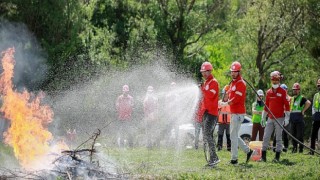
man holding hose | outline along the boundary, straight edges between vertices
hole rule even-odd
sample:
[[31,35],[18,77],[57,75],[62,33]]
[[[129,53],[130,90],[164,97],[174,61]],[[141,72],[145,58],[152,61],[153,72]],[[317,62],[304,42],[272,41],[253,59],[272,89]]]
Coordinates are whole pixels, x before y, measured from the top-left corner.
[[230,105],[231,118],[230,125],[231,152],[231,159],[230,164],[238,164],[238,146],[247,154],[246,160],[246,164],[248,162],[253,152],[246,144],[239,135],[239,131],[242,123],[244,120],[244,116],[246,113],[245,105],[246,93],[246,84],[242,77],[240,73],[241,69],[241,65],[237,60],[231,64],[230,70],[231,72],[232,81],[230,85],[230,89],[228,92],[228,96],[229,98],[227,102],[219,102],[220,108],[225,106]]
[[[278,162],[280,158],[280,154],[282,150],[282,133],[283,129],[280,125],[286,126],[289,124],[290,108],[289,103],[287,99],[287,92],[280,87],[280,81],[281,77],[279,71],[273,71],[270,75],[271,82],[272,86],[266,93],[266,100],[264,110],[262,113],[261,125],[264,127],[265,126],[264,136],[263,137],[262,154],[261,161],[266,162],[266,151],[269,145],[269,141],[273,131],[275,130],[276,140],[276,154],[274,162]],[[266,117],[268,114],[268,120],[266,123]]]

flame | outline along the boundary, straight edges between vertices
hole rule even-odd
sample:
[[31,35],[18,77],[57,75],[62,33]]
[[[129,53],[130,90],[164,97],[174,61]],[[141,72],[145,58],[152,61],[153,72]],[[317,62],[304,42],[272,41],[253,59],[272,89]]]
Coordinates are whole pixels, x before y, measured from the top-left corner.
[[50,151],[49,142],[53,137],[51,133],[48,131],[47,126],[53,119],[53,112],[49,106],[41,104],[41,100],[44,96],[43,91],[36,95],[29,93],[25,89],[23,92],[19,92],[13,88],[13,84],[12,79],[13,79],[15,62],[14,57],[14,48],[10,48],[3,52],[2,57],[3,55],[2,61],[3,71],[0,77],[0,94],[1,94],[3,103],[0,111],[4,113],[4,117],[9,120],[11,125],[7,132],[4,133],[6,143],[13,147],[14,153],[20,164],[24,168],[28,169],[39,159],[46,155]]

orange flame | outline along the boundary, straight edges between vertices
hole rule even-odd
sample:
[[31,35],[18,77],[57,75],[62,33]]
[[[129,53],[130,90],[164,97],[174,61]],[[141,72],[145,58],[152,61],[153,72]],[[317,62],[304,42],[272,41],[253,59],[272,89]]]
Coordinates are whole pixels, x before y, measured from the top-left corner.
[[14,73],[13,71],[15,63],[14,56],[14,48],[11,48],[2,53],[2,61],[3,71],[0,78],[0,93],[2,96],[3,103],[0,111],[4,113],[4,117],[11,122],[10,127],[6,133],[4,133],[6,143],[13,147],[14,153],[16,157],[24,168],[30,168],[35,161],[39,158],[41,158],[49,152],[49,141],[53,138],[51,133],[48,131],[47,126],[52,120],[53,116],[53,112],[49,106],[40,104],[41,100],[44,96],[44,92],[40,92],[38,95],[30,94],[25,90],[21,93],[14,90],[12,80]]

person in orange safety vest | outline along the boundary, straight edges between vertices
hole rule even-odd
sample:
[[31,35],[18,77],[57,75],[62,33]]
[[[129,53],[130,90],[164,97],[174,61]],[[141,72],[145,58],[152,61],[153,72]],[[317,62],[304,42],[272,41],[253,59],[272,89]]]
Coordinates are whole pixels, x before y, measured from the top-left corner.
[[[230,130],[230,121],[231,115],[230,110],[230,106],[225,106],[223,107],[219,107],[220,113],[219,112],[218,124],[219,122],[218,131],[218,140],[217,145],[218,151],[222,150],[223,144],[223,137],[225,131],[227,143],[227,150],[230,151],[231,151],[231,147]],[[221,95],[222,93],[222,101],[226,102],[228,101],[228,97],[229,85],[226,85],[223,89]]]

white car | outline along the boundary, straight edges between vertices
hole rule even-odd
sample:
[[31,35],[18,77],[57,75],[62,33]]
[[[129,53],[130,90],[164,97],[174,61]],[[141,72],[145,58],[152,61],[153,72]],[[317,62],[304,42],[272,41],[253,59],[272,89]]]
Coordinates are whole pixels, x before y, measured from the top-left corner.
[[[190,123],[186,123],[188,124],[183,124],[179,126],[179,134],[180,140],[183,140],[183,144],[188,147],[192,146],[194,145],[195,133],[195,129],[194,124]],[[247,143],[249,143],[251,141],[252,129],[252,121],[250,116],[246,115],[244,120],[241,126],[239,133],[240,137]],[[217,138],[217,134],[219,125],[218,123],[215,128],[214,138],[216,139]],[[202,134],[203,133],[200,133],[199,138],[199,142],[202,142],[203,139]],[[176,137],[175,136],[175,132],[173,128],[171,135],[172,138]],[[224,134],[224,139],[223,141],[225,145],[226,143],[226,138]]]

